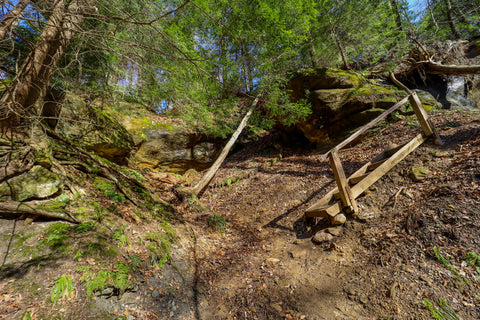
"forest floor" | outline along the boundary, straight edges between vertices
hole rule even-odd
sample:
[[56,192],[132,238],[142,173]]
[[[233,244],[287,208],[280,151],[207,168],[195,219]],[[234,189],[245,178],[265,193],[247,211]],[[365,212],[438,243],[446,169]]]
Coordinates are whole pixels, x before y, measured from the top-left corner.
[[[72,245],[60,254],[51,248],[43,255],[24,253],[31,248],[56,239],[52,221],[38,221],[26,226],[22,220],[0,219],[2,269],[0,275],[0,319],[334,319],[480,319],[480,114],[476,111],[434,111],[429,114],[442,139],[442,146],[427,141],[370,188],[358,201],[360,215],[356,218],[348,216],[346,224],[332,228],[323,220],[303,219],[304,211],[334,187],[333,174],[327,162],[318,162],[320,152],[298,145],[281,145],[268,136],[233,152],[199,200],[191,197],[178,205],[176,215],[169,218],[176,232],[169,258],[149,265],[144,242],[153,243],[153,234],[169,234],[164,221],[148,219],[127,224],[119,217],[107,217],[104,229],[72,231],[64,242]],[[357,143],[341,151],[340,156],[348,176],[392,143],[403,144],[420,132],[419,124],[410,117],[371,130]],[[93,271],[110,271],[114,284],[88,293]],[[61,275],[68,275],[73,289],[52,300]],[[173,185],[157,182],[152,183],[161,197],[174,201]],[[102,254],[88,256],[85,239],[94,240]],[[413,168],[420,168],[427,174],[425,180],[413,181],[410,173]],[[111,255],[110,240],[115,239],[119,252]],[[102,235],[119,230],[115,238]],[[129,284],[118,284],[125,274]],[[316,234],[322,235],[315,243],[311,239]],[[123,273],[126,264],[131,269]]]

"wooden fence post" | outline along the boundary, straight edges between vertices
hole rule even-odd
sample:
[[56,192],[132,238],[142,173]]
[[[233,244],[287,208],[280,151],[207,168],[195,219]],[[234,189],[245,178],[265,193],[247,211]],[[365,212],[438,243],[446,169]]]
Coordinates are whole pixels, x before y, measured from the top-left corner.
[[348,180],[346,178],[344,170],[340,160],[337,154],[336,150],[332,150],[329,155],[329,158],[331,166],[332,167],[342,203],[343,205],[349,213],[358,213],[358,208],[355,199],[348,184]]

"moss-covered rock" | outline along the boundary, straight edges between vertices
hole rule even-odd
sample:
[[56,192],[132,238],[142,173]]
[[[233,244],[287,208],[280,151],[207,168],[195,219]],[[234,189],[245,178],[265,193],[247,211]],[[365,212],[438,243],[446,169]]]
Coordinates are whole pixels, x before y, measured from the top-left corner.
[[181,173],[190,168],[204,169],[214,160],[216,155],[219,150],[218,145],[212,142],[204,141],[205,137],[186,132],[172,132],[157,130],[150,130],[146,132],[145,138],[132,158],[133,162],[140,167],[145,167],[161,171],[168,171]]
[[7,200],[22,201],[30,199],[39,199],[46,198],[57,193],[62,188],[62,183],[58,176],[54,173],[41,166],[34,166],[32,169],[26,172],[0,183],[0,200],[4,201]]
[[312,105],[312,113],[308,118],[297,125],[298,129],[312,142],[319,144],[328,144],[346,132],[365,124],[396,103],[399,99],[394,88],[377,84],[368,80],[359,73],[348,71],[323,68],[319,69],[307,69],[298,71],[287,86],[291,91],[292,101],[308,98]]
[[426,91],[420,90],[416,89],[418,90],[414,90],[417,94],[419,98],[422,102],[423,106],[426,110],[430,110],[437,109],[441,108],[442,106],[433,96],[432,94]]
[[68,140],[72,143],[91,151],[102,157],[114,162],[121,163],[125,163],[129,156],[134,146],[133,139],[126,129],[111,115],[90,104],[87,103],[77,96],[70,95],[65,98],[64,105],[60,114],[56,129],[58,133]]
[[367,80],[361,74],[349,71],[326,68],[318,68],[314,69],[302,69],[295,73],[290,80],[287,88],[292,92],[292,96],[295,101],[302,99],[305,95],[305,90],[313,91],[321,89],[335,89],[358,88],[362,86]]

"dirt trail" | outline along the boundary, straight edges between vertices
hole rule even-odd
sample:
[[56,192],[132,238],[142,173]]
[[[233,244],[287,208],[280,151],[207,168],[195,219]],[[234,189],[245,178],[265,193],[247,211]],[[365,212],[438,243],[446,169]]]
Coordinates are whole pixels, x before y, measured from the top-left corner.
[[[480,215],[478,159],[480,128],[477,114],[439,113],[433,118],[445,143],[440,147],[428,141],[377,183],[359,201],[361,212],[368,216],[362,221],[350,218],[344,226],[328,230],[334,238],[318,245],[311,241],[312,234],[329,226],[321,221],[317,224],[302,219],[304,210],[333,187],[333,176],[327,164],[316,162],[317,153],[293,147],[276,148],[269,144],[250,146],[234,154],[215,178],[214,185],[203,195],[202,200],[212,212],[220,214],[229,224],[224,232],[204,236],[203,257],[200,263],[200,281],[203,303],[200,314],[202,319],[407,319],[431,318],[433,312],[424,305],[430,301],[435,309],[443,298],[451,309],[466,320],[480,317],[479,284],[475,269],[465,263],[465,252],[479,252],[478,240],[480,236],[478,221]],[[343,151],[341,156],[347,171],[352,172],[392,142],[399,144],[414,136],[420,130],[407,119],[383,129],[378,128],[363,142]],[[408,175],[412,167],[427,167],[432,173],[425,181],[415,182]],[[449,258],[456,271],[452,274],[433,254],[433,247],[443,248],[442,254]],[[435,193],[443,183],[445,189],[440,197]],[[470,153],[471,160],[464,158],[465,151]],[[471,161],[473,166],[463,167]]]

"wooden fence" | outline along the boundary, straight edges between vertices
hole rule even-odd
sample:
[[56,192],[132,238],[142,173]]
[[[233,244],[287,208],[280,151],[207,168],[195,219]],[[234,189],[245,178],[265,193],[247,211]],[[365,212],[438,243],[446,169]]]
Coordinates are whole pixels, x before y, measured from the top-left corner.
[[[351,136],[322,156],[320,160],[324,160],[328,157],[334,174],[337,187],[305,211],[305,217],[328,217],[332,222],[341,221],[343,220],[334,218],[343,212],[350,213],[358,213],[358,208],[356,204],[356,200],[359,196],[397,164],[424,142],[431,136],[436,136],[436,144],[441,142],[432,124],[429,120],[426,112],[421,102],[416,93],[412,93],[400,101],[363,127]],[[390,114],[405,104],[409,101],[421,126],[422,132],[410,141],[401,146],[385,150],[375,157],[354,173],[350,177],[346,177],[342,164],[337,154],[339,150],[352,142],[366,131],[385,118]]]

